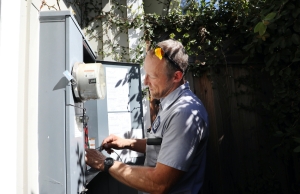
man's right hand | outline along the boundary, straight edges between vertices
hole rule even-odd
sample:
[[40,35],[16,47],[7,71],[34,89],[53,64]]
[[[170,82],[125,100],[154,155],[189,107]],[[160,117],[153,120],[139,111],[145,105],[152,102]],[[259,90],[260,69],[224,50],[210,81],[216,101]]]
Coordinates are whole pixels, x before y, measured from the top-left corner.
[[113,135],[110,135],[106,138],[103,141],[101,146],[102,148],[103,149],[107,151],[107,153],[111,154],[114,151],[111,149],[130,149],[130,145],[131,141],[129,139],[125,139],[112,134]]

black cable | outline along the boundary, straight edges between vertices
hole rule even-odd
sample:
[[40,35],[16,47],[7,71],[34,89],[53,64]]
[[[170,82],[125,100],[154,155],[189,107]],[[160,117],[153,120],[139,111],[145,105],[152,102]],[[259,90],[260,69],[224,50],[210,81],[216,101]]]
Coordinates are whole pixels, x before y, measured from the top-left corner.
[[[122,160],[120,156],[116,151],[112,150],[112,152],[113,152],[118,156],[118,160],[122,162],[123,164],[124,162]],[[96,150],[99,150],[97,151],[102,152],[103,149],[101,145],[100,147],[97,147]]]

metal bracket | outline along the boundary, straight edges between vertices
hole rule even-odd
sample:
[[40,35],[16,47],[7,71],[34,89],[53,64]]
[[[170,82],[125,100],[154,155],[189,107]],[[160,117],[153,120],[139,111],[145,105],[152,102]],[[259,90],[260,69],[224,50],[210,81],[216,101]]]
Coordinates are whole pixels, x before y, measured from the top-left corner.
[[72,85],[76,85],[77,83],[76,79],[74,78],[68,70],[65,70],[63,73],[66,78],[67,78],[69,82],[71,82]]

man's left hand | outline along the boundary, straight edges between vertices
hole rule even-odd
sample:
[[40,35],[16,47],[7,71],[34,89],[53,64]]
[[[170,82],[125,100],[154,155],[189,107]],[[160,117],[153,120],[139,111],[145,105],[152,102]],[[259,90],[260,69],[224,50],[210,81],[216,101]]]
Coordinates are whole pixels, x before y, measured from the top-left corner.
[[104,161],[106,158],[106,156],[102,154],[102,153],[95,149],[86,149],[85,152],[86,152],[85,156],[85,160],[86,164],[93,168],[97,169],[101,171],[105,170],[104,169]]

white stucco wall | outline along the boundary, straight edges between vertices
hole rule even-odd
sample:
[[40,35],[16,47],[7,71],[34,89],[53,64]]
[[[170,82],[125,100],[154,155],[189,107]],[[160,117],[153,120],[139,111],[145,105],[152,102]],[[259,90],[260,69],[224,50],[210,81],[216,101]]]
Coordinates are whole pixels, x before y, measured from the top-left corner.
[[[48,10],[47,6],[42,6],[42,0],[26,0],[19,1],[5,0],[1,0],[0,25],[0,58],[1,70],[0,83],[3,83],[1,95],[0,99],[3,104],[3,109],[0,113],[0,120],[3,127],[3,133],[0,137],[0,148],[2,155],[0,162],[2,177],[0,183],[0,193],[21,194],[38,194],[38,144],[37,131],[38,117],[37,110],[38,106],[37,102],[38,96],[38,77],[39,33],[39,9]],[[56,6],[56,0],[46,0],[47,4]],[[59,0],[61,10],[69,9]]]
[[[17,139],[18,141],[18,79],[18,75],[20,64],[19,57],[15,55],[18,51],[18,46],[20,43],[19,35],[20,27],[20,16],[21,2],[14,2],[7,0],[1,0],[1,15],[0,52],[1,76],[0,75],[1,91],[0,99],[2,106],[2,111],[0,111],[0,120],[3,126],[2,134],[0,137],[0,144],[1,156],[0,165],[2,168],[1,172],[2,176],[0,183],[1,193],[16,193],[18,164],[17,160],[18,158],[17,152],[18,148]],[[10,8],[13,7],[16,13],[12,14]]]

